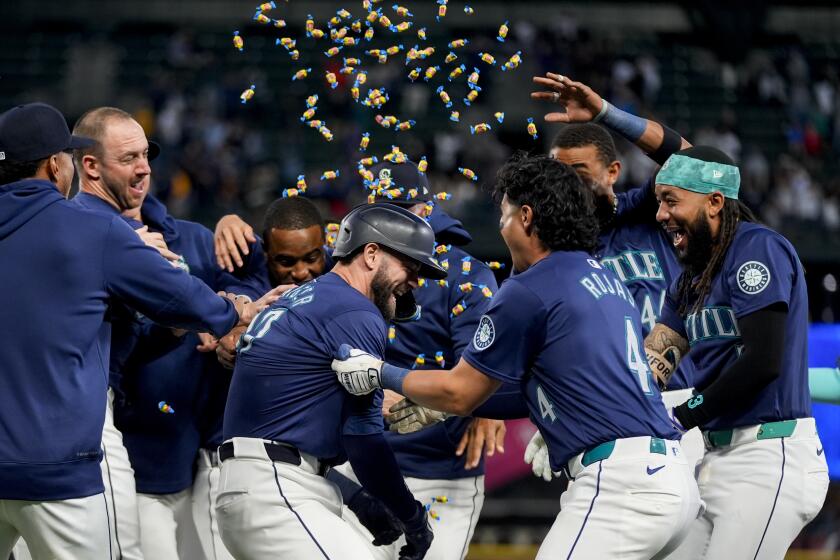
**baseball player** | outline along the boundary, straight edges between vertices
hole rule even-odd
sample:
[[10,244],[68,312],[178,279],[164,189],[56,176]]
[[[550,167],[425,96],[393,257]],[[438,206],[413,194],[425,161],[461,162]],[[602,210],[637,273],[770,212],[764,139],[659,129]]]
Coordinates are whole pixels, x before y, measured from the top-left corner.
[[[398,423],[386,435],[409,489],[420,502],[431,505],[438,520],[431,523],[435,538],[425,558],[432,560],[460,560],[465,557],[484,501],[484,467],[481,455],[469,461],[463,451],[469,428],[478,432],[479,446],[483,437],[488,454],[494,454],[497,444],[503,451],[504,425],[503,421],[452,417],[440,423],[411,433],[397,433],[408,420]],[[488,266],[459,248],[473,240],[460,222],[450,217],[437,205],[426,218],[434,230],[439,261],[449,272],[444,281],[426,280],[415,292],[417,311],[409,320],[391,322],[384,359],[403,368],[430,369],[457,362],[469,342],[497,287],[494,275]],[[375,178],[387,178],[392,188],[402,188],[405,193],[418,193],[416,197],[395,198],[391,201],[419,215],[426,213],[431,201],[428,180],[413,161],[398,164],[382,163],[370,168]],[[390,545],[371,547],[375,558],[385,560],[397,558],[402,539]],[[355,507],[351,501],[347,517],[366,537],[369,543],[373,540],[352,512]],[[452,310],[460,305],[464,307],[462,312]],[[342,466],[341,472],[354,476]]]
[[496,295],[459,362],[450,371],[412,371],[389,364],[360,349],[342,348],[342,359],[332,362],[340,382],[353,394],[364,394],[378,388],[392,389],[425,406],[466,416],[505,382],[520,383],[531,417],[547,440],[552,470],[564,469],[574,482],[561,498],[560,511],[538,554],[538,558],[659,558],[676,546],[701,509],[696,483],[682,453],[676,430],[671,426],[642,349],[641,321],[633,299],[620,279],[590,256],[597,243],[597,224],[592,196],[571,168],[546,156],[514,159],[499,171],[494,196],[501,201],[501,232],[518,273],[506,281]]
[[[216,240],[217,262],[220,268],[238,258],[240,265],[229,269],[243,278],[259,292],[274,287],[290,285],[301,285],[321,275],[333,267],[330,251],[325,245],[324,222],[315,205],[308,199],[301,197],[277,198],[265,212],[261,239],[254,235],[253,230],[236,215],[225,216],[218,222]],[[218,448],[223,442],[222,436],[224,411],[230,384],[230,374],[221,373],[204,377],[207,393],[205,405],[196,415],[202,426],[202,440],[192,492],[192,513],[204,554],[208,560],[228,560],[232,558],[221,539],[215,512],[216,496],[218,492],[220,468]],[[220,340],[216,352],[221,362],[231,370],[235,362],[235,346],[244,329],[235,329]],[[226,238],[237,244],[228,248]],[[245,255],[239,254],[244,246]]]
[[[652,182],[641,189],[634,189],[627,193],[615,194],[613,187],[620,178],[622,170],[613,140],[602,124],[622,135],[648,153],[657,163],[662,164],[674,151],[691,146],[678,133],[658,123],[630,115],[617,109],[584,84],[572,81],[567,77],[549,73],[544,77],[534,77],[535,82],[554,91],[536,92],[531,97],[559,104],[566,112],[546,114],[546,120],[566,123],[554,139],[550,152],[552,157],[571,166],[594,193],[600,228],[598,255],[601,264],[616,273],[627,286],[634,298],[641,315],[643,335],[648,334],[659,316],[669,285],[681,272],[670,238],[653,218],[653,212],[644,210],[638,200],[645,191],[651,196],[647,204],[652,204]],[[669,382],[667,389],[662,395],[666,409],[681,404],[691,397],[692,364],[690,360],[684,360]],[[536,433],[529,447],[526,461],[531,462],[535,473],[547,479],[551,477],[541,436]],[[692,430],[682,436],[682,447],[689,464],[699,464],[704,450],[700,430]]]
[[[100,469],[102,429],[105,421],[110,324],[105,318],[113,301],[120,299],[147,316],[178,327],[210,331],[222,336],[240,321],[252,319],[257,307],[217,296],[206,285],[167,264],[158,253],[147,247],[120,217],[89,212],[65,200],[73,175],[73,162],[67,150],[93,148],[94,141],[71,135],[63,116],[49,105],[36,103],[13,108],[0,116],[0,248],[0,260],[17,264],[5,271],[1,304],[7,319],[0,331],[6,343],[0,351],[4,372],[0,379],[0,424],[4,427],[0,435],[0,557],[5,558],[21,535],[35,559],[113,558],[102,473]],[[44,244],[44,231],[51,231],[50,242]]]
[[707,511],[694,525],[686,544],[695,558],[731,558],[782,559],[797,534],[821,509],[828,486],[827,464],[811,412],[807,370],[808,303],[802,266],[792,245],[775,231],[755,223],[750,210],[739,201],[740,173],[730,158],[712,147],[692,147],[671,156],[657,175],[655,190],[659,206],[656,218],[667,230],[685,270],[670,289],[660,320],[645,340],[646,350],[657,360],[666,379],[680,357],[689,352],[696,368],[696,396],[672,410],[675,423],[683,429],[701,428],[708,449],[699,469],[698,482]]
[[338,261],[332,271],[289,292],[254,321],[242,337],[225,412],[224,427],[225,443],[220,447],[221,481],[216,507],[220,532],[227,548],[236,559],[279,557],[291,559],[336,558],[347,559],[372,558],[364,541],[341,517],[341,495],[336,486],[322,477],[331,466],[349,459],[360,481],[371,494],[382,500],[397,519],[407,539],[399,558],[421,559],[432,540],[424,506],[416,501],[405,486],[392,453],[382,434],[381,393],[359,398],[348,396],[337,384],[328,364],[346,338],[375,355],[383,356],[386,343],[386,322],[395,315],[397,300],[417,286],[418,275],[433,279],[445,278],[446,273],[434,259],[434,232],[422,219],[401,208],[383,203],[358,207],[342,220],[334,253]]

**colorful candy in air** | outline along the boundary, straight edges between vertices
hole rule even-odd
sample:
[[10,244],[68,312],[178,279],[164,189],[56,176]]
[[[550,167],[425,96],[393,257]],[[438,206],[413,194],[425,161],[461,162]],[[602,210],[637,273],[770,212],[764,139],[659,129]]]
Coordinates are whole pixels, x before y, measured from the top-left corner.
[[447,108],[451,107],[453,104],[448,93],[444,89],[442,85],[437,88],[436,92]]
[[464,299],[456,305],[451,309],[451,317],[456,317],[463,313],[468,307],[468,305]]
[[252,99],[255,94],[255,84],[252,84],[249,88],[243,91],[240,96],[241,102],[243,104],[247,103],[251,99]]
[[470,127],[471,134],[475,135],[476,134],[481,134],[486,132],[492,130],[492,128],[489,124],[485,123],[479,123]]
[[330,72],[326,72],[325,76],[327,83],[332,87],[330,88],[334,89],[338,86],[336,73]]
[[453,196],[449,193],[445,192],[439,192],[434,195],[434,199],[440,201],[446,200],[450,200]]
[[298,196],[302,193],[296,188],[287,188],[282,191],[282,198],[289,198]]
[[521,51],[517,51],[502,67],[502,71],[512,70],[516,68],[520,65],[521,61]]
[[422,68],[421,67],[417,67],[410,72],[409,71],[408,77],[413,83],[419,77],[422,72]]
[[427,39],[426,34],[426,29],[425,27],[420,29],[417,32],[418,38],[421,40],[425,40]]
[[481,91],[481,88],[477,84],[479,80],[480,76],[480,70],[474,67],[474,71],[468,76],[467,81],[469,88],[475,90]]
[[264,12],[272,10],[272,9],[276,8],[276,3],[272,0],[273,1],[263,3],[259,5],[256,9],[257,12]]
[[463,176],[475,182],[476,181],[478,180],[478,176],[475,173],[475,172],[468,168],[459,167],[458,170]]
[[343,47],[335,46],[333,47],[332,47],[326,51],[324,51],[324,53],[328,58],[332,57],[336,55],[340,52]]
[[339,176],[340,172],[339,170],[329,170],[324,172],[321,176],[321,180],[323,181],[328,180],[333,180],[337,178]]
[[162,413],[167,414],[173,414],[175,413],[174,408],[165,401],[160,401],[158,404],[158,408]]
[[433,78],[439,69],[439,66],[432,66],[428,68],[427,68],[424,74],[424,81],[428,82],[430,80]]
[[311,72],[311,68],[306,68],[304,69],[299,70],[292,76],[292,81],[300,80],[306,78],[309,74]]
[[533,118],[529,117],[527,120],[527,132],[531,135],[533,139],[537,139],[538,135],[537,128],[534,122]]
[[234,31],[233,36],[233,43],[234,47],[238,49],[240,52],[244,50],[244,40],[241,35],[239,31]]
[[307,185],[305,180],[305,176],[303,174],[299,175],[298,175],[297,179],[296,188],[300,190],[301,192],[305,192],[307,188]]
[[394,4],[391,8],[401,17],[414,17],[412,13],[405,7]]
[[460,115],[459,111],[452,111],[450,115],[449,119],[454,122],[460,122]]
[[438,5],[439,3],[438,13],[436,17],[436,21],[440,21],[440,19],[446,16],[447,10],[447,0],[437,0]]
[[315,114],[317,110],[317,105],[306,110],[302,115],[300,119],[301,122],[304,122],[310,120]]
[[454,53],[450,51],[445,58],[444,63],[448,64],[452,62],[458,58]]
[[479,52],[479,56],[482,61],[490,65],[494,66],[496,65],[496,61],[494,57],[488,53]]
[[360,151],[365,152],[369,144],[370,140],[370,133],[366,132],[365,131],[362,136],[360,143],[360,148],[359,146]]
[[486,263],[488,267],[492,270],[504,269],[505,268],[505,264],[497,261],[490,261]]
[[497,40],[500,42],[505,42],[509,30],[508,25],[508,21],[505,21],[500,27],[498,33]]
[[388,342],[392,344],[394,341],[396,337],[396,331],[395,326],[391,325],[390,327],[389,325],[388,336]]
[[469,275],[471,272],[471,257],[467,256],[467,257],[462,258],[462,264],[461,273],[464,275]]
[[428,165],[428,162],[426,156],[422,156],[419,162],[418,163],[418,171],[422,176],[426,173]]
[[314,94],[307,97],[306,102],[306,108],[310,108],[314,107],[317,103],[319,98],[317,94]]
[[475,88],[468,92],[467,96],[464,100],[465,105],[470,106],[475,100],[478,96],[481,88]]
[[450,73],[447,79],[451,82],[452,81],[462,74],[465,70],[465,66],[466,65],[462,64],[459,66],[454,68]]
[[451,41],[447,46],[451,49],[459,48],[469,44],[469,40],[465,39],[459,39]]
[[412,369],[426,365],[425,364],[425,354],[421,353],[420,352],[415,359],[414,366],[413,364]]
[[499,123],[503,123],[505,117],[505,113],[503,112],[497,112],[495,113],[494,114],[495,119],[496,118]]
[[435,361],[438,366],[438,367],[443,368],[445,367],[445,360],[442,351],[437,351],[435,354]]
[[465,5],[464,8],[464,13],[468,15],[472,15],[474,14],[474,10],[471,6],[467,5]]

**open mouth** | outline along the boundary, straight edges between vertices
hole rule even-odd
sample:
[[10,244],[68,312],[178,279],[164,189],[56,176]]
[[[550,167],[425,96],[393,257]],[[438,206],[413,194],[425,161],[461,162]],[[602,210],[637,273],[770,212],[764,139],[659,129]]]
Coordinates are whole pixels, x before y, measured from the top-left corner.
[[677,249],[684,250],[687,243],[687,235],[685,229],[674,226],[667,226],[665,229],[672,238],[672,242],[673,246]]
[[129,189],[132,194],[139,196],[143,194],[145,189],[144,188],[144,180],[140,179],[142,180],[129,184]]

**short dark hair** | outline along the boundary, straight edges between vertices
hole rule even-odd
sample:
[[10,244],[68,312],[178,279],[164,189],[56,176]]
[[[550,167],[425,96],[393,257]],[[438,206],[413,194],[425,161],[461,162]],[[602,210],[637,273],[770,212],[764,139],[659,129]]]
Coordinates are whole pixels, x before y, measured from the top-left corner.
[[545,155],[535,156],[519,153],[508,160],[498,172],[492,195],[497,204],[506,194],[510,203],[520,206],[528,205],[533,211],[535,229],[538,237],[551,251],[570,251],[581,250],[591,253],[597,248],[598,224],[595,214],[594,196],[590,189],[586,188],[573,168]]
[[74,151],[74,161],[77,168],[81,169],[82,159],[85,155],[93,155],[97,157],[102,157],[102,143],[106,129],[106,124],[109,119],[128,120],[133,120],[132,115],[118,108],[105,106],[92,109],[87,111],[74,123],[73,134],[95,140],[96,144],[88,148]]
[[605,128],[593,123],[576,123],[563,126],[553,140],[551,147],[564,149],[573,148],[579,148],[591,145],[595,147],[599,158],[605,166],[610,164],[618,159],[616,147],[613,138]]
[[305,229],[317,225],[323,230],[325,224],[323,218],[315,205],[307,198],[296,196],[297,197],[280,198],[271,203],[265,213],[263,225],[263,238],[268,239],[271,230],[275,229],[288,230],[296,230]]
[[3,185],[34,177],[38,170],[48,158],[38,160],[34,161],[22,162],[6,160],[0,161],[0,185]]

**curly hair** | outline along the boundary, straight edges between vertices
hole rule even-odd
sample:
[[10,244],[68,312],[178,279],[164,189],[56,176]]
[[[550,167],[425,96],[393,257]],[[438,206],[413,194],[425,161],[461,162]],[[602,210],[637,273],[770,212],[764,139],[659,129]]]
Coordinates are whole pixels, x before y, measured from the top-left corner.
[[586,188],[574,169],[548,156],[529,156],[521,152],[508,160],[498,172],[492,191],[493,198],[498,204],[506,194],[509,202],[518,206],[527,206],[532,209],[536,235],[547,248],[553,251],[573,251],[580,250],[592,253],[597,247],[598,226],[593,195],[590,189]]
[[613,138],[605,128],[593,123],[572,123],[562,127],[552,142],[551,148],[557,148],[564,149],[585,147],[590,145],[595,147],[599,160],[606,166],[617,160],[617,151]]
[[323,229],[325,224],[323,218],[314,203],[309,199],[302,197],[277,198],[266,210],[263,223],[263,239],[268,239],[272,229],[291,230],[297,230],[306,229],[316,225]]

